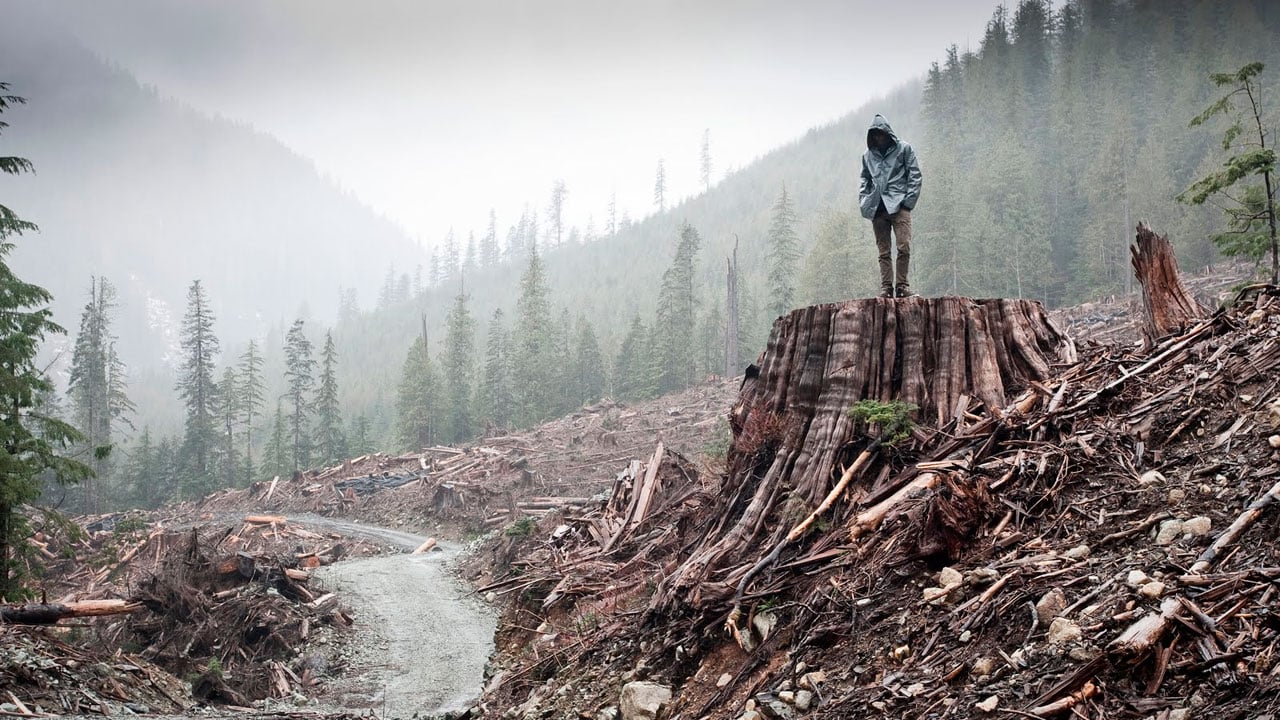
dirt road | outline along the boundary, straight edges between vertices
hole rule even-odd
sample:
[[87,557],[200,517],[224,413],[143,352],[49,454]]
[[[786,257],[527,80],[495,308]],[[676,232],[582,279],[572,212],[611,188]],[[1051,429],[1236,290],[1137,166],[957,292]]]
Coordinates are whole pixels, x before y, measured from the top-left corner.
[[[397,555],[347,560],[317,570],[317,576],[332,589],[339,591],[357,616],[356,637],[348,658],[349,671],[329,701],[357,709],[372,708],[385,718],[431,717],[462,709],[479,694],[485,664],[492,650],[495,621],[494,613],[447,570],[446,563],[460,553],[460,546],[442,541],[440,550],[421,555]],[[385,541],[409,551],[421,544],[426,538],[408,533],[319,516],[290,517],[291,522]]]

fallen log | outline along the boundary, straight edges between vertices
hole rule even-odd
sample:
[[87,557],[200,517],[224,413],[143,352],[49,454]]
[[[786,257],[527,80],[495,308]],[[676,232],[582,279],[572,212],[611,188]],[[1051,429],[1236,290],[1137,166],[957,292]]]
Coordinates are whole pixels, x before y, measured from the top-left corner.
[[121,599],[96,600],[62,603],[33,603],[0,607],[0,620],[6,623],[33,625],[51,625],[62,619],[71,618],[101,616],[131,613],[141,608],[143,604]]
[[287,518],[282,515],[248,515],[243,519],[246,523],[259,525],[266,524],[274,525],[279,524],[286,524]]
[[438,541],[434,538],[429,538],[420,545],[420,546],[413,550],[411,554],[415,555],[424,554],[436,547]]

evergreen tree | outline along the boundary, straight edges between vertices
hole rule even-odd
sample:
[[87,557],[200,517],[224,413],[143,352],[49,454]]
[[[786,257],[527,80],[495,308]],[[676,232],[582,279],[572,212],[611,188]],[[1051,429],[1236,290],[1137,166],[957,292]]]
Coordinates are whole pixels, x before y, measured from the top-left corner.
[[239,453],[238,434],[243,413],[242,406],[243,402],[241,381],[232,365],[226,365],[216,388],[216,409],[220,431],[217,443],[214,448],[214,467],[219,487],[233,487],[237,485],[244,466]]
[[337,381],[337,353],[331,332],[326,332],[325,341],[321,354],[320,371],[320,382],[315,401],[315,430],[314,445],[322,462],[331,462],[342,458],[346,452],[346,444],[342,426],[341,410],[339,403]]
[[159,464],[158,447],[154,444],[149,426],[145,426],[131,449],[124,473],[123,499],[129,506],[143,508],[155,508],[162,502],[165,488],[159,483],[163,472]]
[[852,268],[873,266],[875,246],[865,235],[867,222],[856,226],[861,233],[856,232],[852,218],[848,213],[831,211],[825,214],[817,225],[814,241],[806,259],[802,276],[803,298],[809,304],[835,302],[870,293],[875,288],[868,286],[871,274],[851,272]]
[[653,328],[660,367],[659,392],[666,393],[687,387],[695,382],[698,352],[694,337],[697,314],[697,300],[695,294],[695,262],[701,240],[696,230],[686,223],[681,226],[675,258],[664,275],[658,299],[657,318]]
[[[1227,253],[1260,259],[1269,248],[1272,256],[1271,284],[1280,282],[1280,247],[1277,240],[1277,226],[1273,174],[1276,168],[1276,151],[1267,146],[1268,131],[1258,77],[1264,68],[1263,62],[1252,62],[1233,73],[1214,73],[1211,78],[1216,86],[1229,88],[1228,94],[1220,98],[1192,120],[1191,127],[1197,127],[1218,114],[1231,116],[1233,123],[1227,128],[1222,144],[1225,151],[1241,150],[1224,163],[1224,169],[1199,180],[1178,197],[1180,201],[1201,205],[1214,196],[1226,196],[1235,203],[1226,209],[1229,221],[1228,232],[1216,235],[1213,240]],[[1263,185],[1246,187],[1239,199],[1228,196],[1226,192],[1247,177],[1262,177]],[[1241,101],[1245,108],[1237,109],[1236,104]]]
[[463,277],[473,276],[479,265],[478,248],[474,232],[469,232],[467,244],[463,262]]
[[705,191],[709,191],[711,183],[712,166],[712,162],[710,146],[710,129],[705,129],[702,138],[699,167],[700,169],[700,177]]
[[286,398],[289,406],[288,425],[291,446],[290,451],[291,470],[303,470],[311,464],[312,448],[310,433],[310,420],[313,410],[314,371],[316,363],[312,355],[313,345],[304,333],[304,320],[296,319],[285,338],[285,364]]
[[649,344],[650,334],[638,313],[633,318],[620,346],[614,362],[613,380],[614,392],[619,399],[634,401],[653,397],[657,395],[658,389],[653,381],[650,358],[653,350]]
[[479,387],[477,407],[480,419],[489,428],[505,429],[511,426],[514,413],[514,399],[512,395],[511,377],[510,338],[504,326],[504,316],[501,309],[496,309],[490,321],[487,332],[485,361],[483,377]]
[[611,193],[609,204],[607,208],[607,220],[606,235],[613,236],[618,231],[618,218],[616,196],[616,191]]
[[654,203],[657,208],[658,213],[664,212],[666,208],[665,198],[666,190],[666,177],[663,160],[659,159],[655,176],[654,195]]
[[434,445],[436,436],[435,427],[438,392],[438,383],[424,335],[415,339],[406,356],[398,389],[397,404],[397,430],[402,447],[416,449]]
[[796,268],[799,256],[798,240],[794,227],[797,219],[792,202],[784,184],[780,195],[772,210],[772,219],[768,237],[769,250],[768,254],[769,264],[768,278],[770,291],[769,312],[775,316],[783,315],[790,311],[794,306]]
[[575,393],[574,398],[578,407],[598,400],[604,395],[605,381],[604,361],[594,329],[585,316],[580,314],[577,323],[577,329],[572,366]]
[[266,477],[289,477],[292,470],[290,459],[290,447],[286,415],[284,411],[283,398],[277,400],[276,407],[263,448],[261,474]]
[[[10,238],[36,228],[0,202],[0,406],[6,409],[0,417],[0,444],[5,450],[0,456],[0,596],[12,600],[21,596],[15,558],[29,532],[19,508],[39,496],[41,476],[49,472],[58,484],[75,483],[92,473],[88,466],[60,455],[85,438],[68,424],[56,419],[39,405],[41,397],[52,392],[52,384],[36,362],[40,343],[49,335],[64,332],[51,318],[50,294],[42,288],[18,279],[6,261],[13,248]],[[0,171],[11,175],[32,171],[32,164],[24,158],[0,156]],[[25,100],[6,93],[9,86],[0,82],[0,113]],[[0,130],[7,126],[0,121]]]
[[183,355],[180,366],[177,388],[186,408],[182,455],[189,494],[199,497],[212,489],[212,452],[218,441],[214,371],[219,344],[214,332],[214,317],[200,280],[195,280],[189,288],[187,309],[181,326],[179,341]]
[[475,323],[467,309],[467,295],[459,293],[448,316],[443,354],[441,361],[444,381],[440,422],[440,438],[447,443],[458,443],[471,437],[474,431],[474,424],[471,404],[475,361]]
[[500,253],[497,236],[496,211],[491,209],[489,215],[489,221],[487,231],[480,244],[480,258],[481,266],[485,268],[496,266],[500,259]]
[[366,455],[373,452],[375,448],[370,437],[370,424],[367,415],[361,414],[353,418],[351,424],[349,450],[351,454],[358,456]]
[[558,179],[553,186],[552,194],[548,208],[548,218],[550,225],[548,231],[550,239],[554,242],[553,247],[559,247],[562,243],[563,237],[563,218],[564,204],[567,191],[565,183],[562,179]]
[[254,424],[265,398],[265,389],[262,373],[263,360],[257,349],[256,342],[251,339],[241,357],[237,374],[241,383],[239,392],[241,417],[240,424],[243,429],[244,462],[243,481],[247,483],[252,481],[254,470],[254,449],[253,444]]
[[458,242],[451,227],[444,241],[444,246],[442,262],[442,284],[453,281],[461,275],[461,254]]
[[517,405],[516,423],[520,425],[531,425],[549,416],[556,399],[553,334],[549,292],[541,260],[535,248],[530,248],[528,264],[521,280],[521,293],[518,301],[512,369]]
[[73,347],[68,390],[73,422],[86,436],[85,446],[79,454],[86,458],[95,473],[80,484],[80,501],[75,505],[84,512],[100,513],[102,509],[103,484],[109,481],[114,467],[111,452],[117,438],[125,429],[133,427],[127,416],[135,410],[127,395],[125,384],[125,369],[115,350],[115,338],[110,328],[117,297],[114,287],[104,278],[91,278],[90,297],[81,315],[80,328]]

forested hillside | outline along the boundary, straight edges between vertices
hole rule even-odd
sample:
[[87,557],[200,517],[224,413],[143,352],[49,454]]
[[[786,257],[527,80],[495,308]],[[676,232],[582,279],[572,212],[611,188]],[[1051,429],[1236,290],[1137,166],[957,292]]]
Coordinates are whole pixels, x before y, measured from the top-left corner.
[[[403,260],[401,237],[349,199],[334,200],[319,214],[283,189],[320,199],[341,197],[267,138],[200,117],[138,89],[122,72],[100,70],[100,88],[57,76],[59,64],[27,65],[30,88],[77,86],[80,92],[27,90],[33,103],[23,122],[60,129],[49,137],[93,136],[49,151],[31,136],[13,135],[47,181],[70,188],[57,201],[15,200],[47,233],[25,249],[58,271],[60,296],[78,298],[92,271],[121,286],[120,308],[154,311],[130,286],[181,253],[185,274],[165,273],[169,297],[199,277],[224,350],[200,370],[227,391],[201,413],[195,438],[221,433],[228,453],[219,477],[237,482],[373,449],[458,441],[539,421],[608,395],[624,400],[654,397],[718,374],[737,373],[761,351],[772,319],[792,307],[874,293],[878,280],[870,225],[856,213],[860,159],[870,118],[881,112],[919,152],[925,188],[915,215],[914,287],[924,294],[1026,297],[1054,306],[1126,290],[1130,229],[1142,218],[1173,237],[1185,267],[1203,266],[1220,258],[1209,237],[1226,225],[1219,209],[1179,205],[1173,197],[1223,161],[1221,126],[1187,127],[1218,93],[1208,76],[1257,59],[1272,64],[1261,79],[1271,89],[1280,70],[1280,13],[1264,0],[1140,2],[1077,0],[1054,9],[1044,0],[1024,0],[996,10],[978,47],[939,49],[937,63],[914,82],[786,145],[684,198],[668,198],[661,172],[654,180],[654,211],[635,221],[613,206],[598,209],[590,227],[563,227],[559,210],[566,188],[530,189],[532,200],[518,216],[497,207],[486,227],[457,229],[422,264]],[[170,438],[173,423],[160,422],[152,435],[107,433],[114,445],[149,443],[150,463],[187,469],[172,475],[169,494],[222,483],[190,476],[190,439]],[[146,185],[120,198],[87,176],[70,178],[76,151],[98,163],[123,165]],[[148,367],[159,352],[131,368],[129,394],[163,394],[177,415],[173,379]],[[165,175],[169,156],[196,157],[210,174],[193,193],[175,201],[169,190],[190,180]],[[253,329],[239,323],[243,299],[274,297]],[[139,96],[176,125],[127,113]],[[64,257],[39,245],[60,238],[88,241]],[[259,378],[255,402],[244,404],[246,375]],[[118,352],[127,361],[136,350],[122,331]],[[370,272],[383,279],[379,292],[361,291]],[[728,293],[728,266],[736,250],[735,293]],[[736,326],[737,357],[727,357],[728,336]],[[114,349],[103,347],[99,365],[110,366]],[[160,243],[170,226],[183,243]],[[268,190],[248,182],[247,177],[266,177]],[[185,127],[201,141],[194,143],[173,128]],[[132,424],[143,429],[156,420],[145,415]],[[335,308],[337,319],[327,336],[324,324]],[[96,98],[91,124],[84,97]],[[251,281],[275,294],[253,295]],[[714,130],[705,159],[714,162]],[[280,166],[252,164],[283,156]]]
[[330,320],[338,287],[355,288],[368,304],[389,264],[409,268],[426,260],[417,243],[317,172],[311,162],[250,127],[206,116],[139,84],[129,73],[94,56],[61,31],[40,21],[41,13],[0,5],[0,70],[13,91],[29,102],[13,110],[6,146],[33,161],[36,175],[5,183],[5,198],[41,229],[18,244],[13,262],[17,270],[54,293],[56,318],[69,327],[89,295],[92,276],[106,276],[119,290],[118,351],[137,375],[172,359],[174,334],[186,289],[192,280],[202,279],[209,290],[224,337],[241,341],[305,309]]

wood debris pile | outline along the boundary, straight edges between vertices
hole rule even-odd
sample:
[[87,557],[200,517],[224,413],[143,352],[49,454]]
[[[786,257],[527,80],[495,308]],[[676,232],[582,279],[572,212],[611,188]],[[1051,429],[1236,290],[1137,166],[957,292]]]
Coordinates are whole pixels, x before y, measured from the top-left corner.
[[334,595],[313,586],[309,569],[343,557],[345,546],[299,528],[312,542],[294,552],[272,555],[245,549],[253,545],[244,536],[281,531],[279,518],[249,517],[244,526],[165,533],[153,536],[148,544],[165,549],[157,552],[162,561],[149,575],[138,580],[132,596],[147,608],[105,632],[111,642],[127,639],[146,649],[140,655],[182,676],[196,675],[192,692],[199,699],[240,706],[265,697],[285,697],[314,686],[322,680],[308,668],[292,666],[297,650],[319,624],[349,627],[353,621]]
[[311,513],[360,519],[383,525],[423,526],[429,521],[449,523],[470,531],[504,527],[525,517],[540,518],[555,507],[584,507],[613,481],[609,469],[649,453],[655,436],[666,437],[669,447],[692,456],[701,453],[718,429],[724,429],[723,408],[731,402],[737,383],[714,379],[679,394],[632,406],[607,400],[521,433],[487,437],[477,443],[461,447],[436,446],[398,456],[375,453],[332,466],[255,483],[247,488],[225,490],[175,508],[177,515],[214,517],[231,512]]
[[55,715],[115,715],[157,713],[179,713],[192,704],[186,684],[133,654],[111,651],[73,642],[69,635],[84,633],[81,627],[40,628],[0,624],[0,714],[7,716],[45,717]]
[[1280,425],[1280,291],[1254,286],[1234,305],[1141,353],[1130,347],[1094,349],[1044,378],[1028,381],[1001,409],[968,400],[941,426],[921,427],[895,446],[878,443],[879,428],[844,422],[825,441],[830,466],[806,471],[806,487],[798,489],[796,466],[817,456],[795,452],[818,422],[750,414],[762,398],[784,403],[785,383],[750,384],[736,409],[728,479],[716,489],[658,457],[619,476],[612,499],[587,512],[549,518],[523,543],[507,550],[513,570],[485,590],[514,594],[499,640],[503,666],[473,716],[498,717],[507,708],[562,705],[560,686],[573,682],[574,710],[589,716],[617,705],[619,688],[630,680],[650,680],[675,690],[669,716],[724,718],[787,717],[1022,717],[1243,718],[1280,717],[1280,623],[1273,612],[1280,570]]

